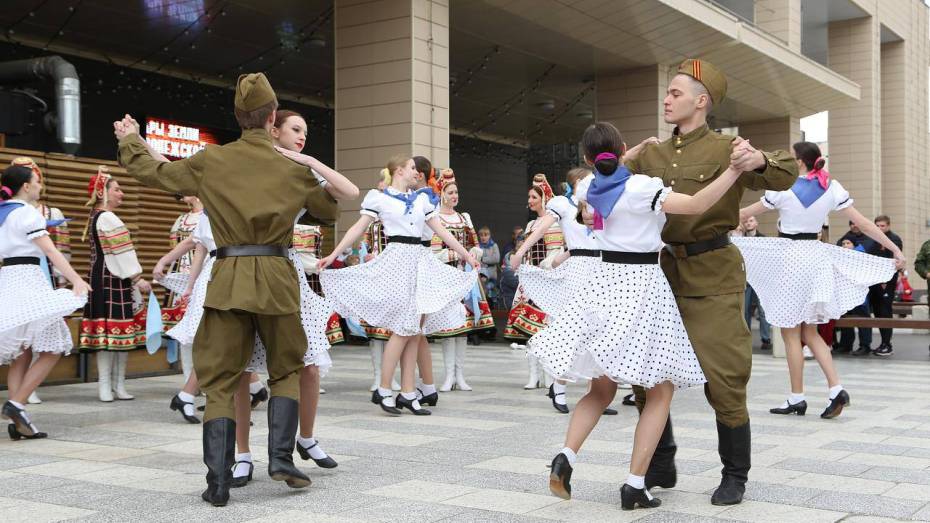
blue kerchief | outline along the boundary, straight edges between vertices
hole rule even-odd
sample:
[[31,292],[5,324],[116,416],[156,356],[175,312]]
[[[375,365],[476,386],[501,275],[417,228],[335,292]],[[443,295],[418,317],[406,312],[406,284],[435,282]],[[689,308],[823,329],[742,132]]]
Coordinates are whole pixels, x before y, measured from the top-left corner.
[[4,202],[0,204],[0,225],[2,225],[11,212],[24,205],[23,203],[19,202]]
[[602,229],[604,219],[608,218],[616,203],[622,195],[625,189],[625,185],[631,175],[630,171],[624,166],[620,166],[612,175],[605,175],[595,171],[593,180],[587,193],[587,203],[593,207],[595,214],[595,229]]
[[799,178],[790,189],[796,196],[803,206],[807,208],[820,198],[826,191],[817,178],[808,179],[804,178]]

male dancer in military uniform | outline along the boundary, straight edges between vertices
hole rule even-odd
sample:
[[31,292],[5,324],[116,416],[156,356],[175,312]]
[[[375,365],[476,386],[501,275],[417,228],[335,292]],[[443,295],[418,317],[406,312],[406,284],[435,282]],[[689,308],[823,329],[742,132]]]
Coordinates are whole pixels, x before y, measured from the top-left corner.
[[[795,182],[798,172],[794,159],[786,152],[763,153],[752,148],[748,141],[714,132],[706,124],[707,113],[725,98],[727,79],[716,67],[706,61],[689,59],[682,63],[668,87],[664,103],[664,121],[676,125],[673,137],[661,143],[648,145],[627,167],[633,172],[659,177],[676,192],[693,195],[732,164],[744,171],[737,183],[709,210],[698,216],[668,215],[661,237],[668,247],[661,257],[661,264],[674,293],[686,328],[707,380],[705,395],[716,413],[719,452],[723,465],[721,482],[710,500],[715,506],[741,503],[750,466],[750,428],[746,400],[746,386],[751,372],[751,337],[743,316],[745,270],[739,250],[729,242],[728,232],[738,226],[740,202],[744,190],[787,190]],[[672,488],[677,480],[674,458],[676,450],[670,418],[646,475],[646,487]],[[645,401],[645,392],[636,386],[635,391],[640,410]]]
[[216,260],[205,301],[203,318],[194,341],[194,365],[207,399],[203,431],[204,461],[208,468],[207,487],[201,497],[215,506],[224,506],[228,501],[235,442],[233,397],[241,375],[251,357],[256,330],[266,346],[271,398],[268,404],[269,443],[269,476],[296,488],[309,486],[311,480],[294,466],[292,456],[298,419],[299,374],[308,342],[300,321],[297,273],[287,256],[295,218],[303,208],[321,223],[334,221],[337,206],[308,169],[276,153],[269,133],[277,106],[276,96],[263,73],[240,76],[235,97],[235,114],[243,133],[238,141],[219,147],[211,146],[188,159],[163,163],[151,157],[130,116],[113,124],[119,143],[119,159],[130,175],[144,184],[170,192],[200,197],[208,214],[217,246]]

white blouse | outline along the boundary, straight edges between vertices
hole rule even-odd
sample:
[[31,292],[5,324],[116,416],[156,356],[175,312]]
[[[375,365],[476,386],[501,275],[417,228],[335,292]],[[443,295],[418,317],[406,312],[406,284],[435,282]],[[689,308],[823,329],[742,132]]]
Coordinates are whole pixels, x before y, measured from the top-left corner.
[[214,239],[210,222],[206,214],[204,214],[199,220],[191,236],[192,240],[197,244],[201,244],[206,248],[208,253],[217,249]]
[[40,212],[30,204],[18,199],[12,199],[7,202],[19,203],[23,205],[10,212],[0,229],[0,258],[21,257],[43,257],[44,253],[32,240],[49,234],[46,228],[47,222]]
[[556,196],[548,202],[546,206],[547,214],[551,215],[558,219],[563,233],[565,245],[568,250],[579,249],[596,250],[600,248],[591,230],[577,221],[579,210],[576,203],[572,200],[564,196]]
[[[672,189],[665,186],[660,178],[638,174],[634,174],[627,180],[624,191],[615,204],[609,217],[605,219],[603,230],[594,230],[593,234],[599,249],[607,251],[636,252],[658,252],[665,246],[660,236],[667,218],[660,208]],[[577,184],[576,193],[580,201],[586,201],[588,188],[595,177],[588,177]]]
[[777,209],[779,213],[778,228],[780,232],[788,234],[811,233],[820,233],[827,217],[831,211],[838,211],[853,205],[853,200],[849,194],[837,180],[832,178],[824,194],[809,206],[805,208],[793,191],[766,191],[760,201],[767,209]]
[[[405,212],[406,208],[403,202],[380,191],[373,189],[367,193],[361,205],[360,214],[382,221],[385,236],[400,236],[417,237],[424,240],[431,239],[433,232],[424,223],[434,216],[438,208],[430,202],[428,196],[422,192],[413,202],[409,213]],[[392,194],[404,194],[392,188],[386,189]],[[425,228],[430,230],[428,237]],[[408,195],[414,191],[408,191]]]

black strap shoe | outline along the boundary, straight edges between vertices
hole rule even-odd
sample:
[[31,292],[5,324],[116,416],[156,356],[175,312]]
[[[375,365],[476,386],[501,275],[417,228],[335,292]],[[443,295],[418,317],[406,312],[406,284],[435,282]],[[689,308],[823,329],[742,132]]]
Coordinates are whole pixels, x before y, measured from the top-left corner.
[[635,398],[635,394],[631,393],[623,397],[622,402],[621,400],[622,405],[629,406],[636,406]]
[[820,417],[824,419],[830,419],[838,417],[842,412],[845,407],[850,405],[850,398],[846,390],[841,390],[837,396],[831,400],[829,405],[823,412]]
[[44,432],[37,432],[32,435],[28,436],[21,433],[16,429],[16,425],[12,423],[8,425],[8,433],[10,438],[15,441],[19,441],[21,439],[43,439],[48,437],[48,434]]
[[378,390],[372,391],[372,396],[371,401],[375,404],[380,406],[383,411],[390,415],[394,416],[398,416],[402,414],[402,411],[395,406],[391,406],[384,403],[384,400],[390,398],[390,396],[381,396]]
[[418,400],[407,400],[402,394],[398,394],[395,399],[395,403],[399,409],[408,408],[414,415],[431,415],[431,411],[420,407]]
[[551,470],[550,474],[549,483],[550,492],[556,496],[566,500],[571,499],[571,488],[570,481],[573,470],[568,459],[561,451],[552,461],[550,466]]
[[773,414],[788,415],[794,413],[800,416],[804,416],[808,407],[807,402],[803,400],[795,404],[791,404],[786,402],[788,406],[784,407],[772,408],[769,412]]
[[217,507],[225,506],[228,502],[232,476],[232,468],[234,461],[235,439],[235,420],[228,418],[215,418],[203,424],[203,460],[208,469],[206,477],[207,483],[207,488],[202,494],[202,499]]
[[677,445],[674,439],[672,424],[669,415],[665,427],[654,452],[645,476],[645,485],[647,490],[656,487],[660,487],[664,489],[673,489],[677,482],[677,469],[675,463],[675,456],[677,452]]
[[433,406],[437,406],[439,396],[437,391],[427,395],[425,393],[424,395],[421,389],[417,389],[419,393],[420,397],[418,399],[421,405]]
[[661,505],[661,500],[652,496],[647,489],[638,489],[633,487],[628,484],[624,483],[621,489],[621,508],[624,510],[633,510],[638,506],[642,508],[654,508]]
[[270,477],[276,481],[284,481],[290,488],[304,488],[311,485],[310,478],[294,466],[293,458],[299,413],[299,405],[296,399],[280,396],[274,396],[268,400],[268,425],[269,429],[268,440],[269,464],[268,469]]
[[187,415],[184,410],[185,405],[194,405],[190,402],[185,402],[178,396],[180,395],[175,395],[172,399],[170,403],[169,408],[174,411],[179,411],[182,416],[188,423],[195,424],[200,424],[201,420],[195,416],[191,415]]
[[618,411],[614,409],[610,408],[605,408],[602,414],[605,415],[611,416],[616,415],[618,415]]
[[18,433],[27,438],[33,436],[39,432],[35,425],[30,420],[25,410],[18,407],[9,401],[6,401],[0,410],[0,415],[5,419],[12,421]]
[[751,464],[751,434],[749,422],[733,429],[717,421],[718,439],[718,450],[723,466],[721,483],[712,495],[711,501],[713,505],[732,505],[741,503],[745,490],[745,484],[748,479],[748,474]]
[[558,393],[554,393],[554,384],[551,384],[548,391],[547,396],[551,399],[553,407],[559,412],[564,414],[569,412],[567,405],[556,403],[556,397],[560,395],[564,397],[566,393],[562,392]]
[[318,467],[329,469],[338,467],[338,464],[334,459],[329,456],[319,459],[313,458],[309,451],[311,449],[319,445],[319,442],[316,442],[312,445],[308,447],[303,447],[298,440],[296,445],[296,449],[300,457],[304,460],[313,460]]
[[230,483],[230,488],[240,488],[245,486],[251,481],[253,476],[254,466],[251,461],[237,461],[234,466],[233,471],[240,463],[248,464],[249,468],[249,473],[245,476],[238,476],[240,477],[233,476]]
[[251,403],[251,409],[255,409],[263,402],[268,401],[269,397],[268,389],[263,386],[259,391],[254,394],[250,393]]

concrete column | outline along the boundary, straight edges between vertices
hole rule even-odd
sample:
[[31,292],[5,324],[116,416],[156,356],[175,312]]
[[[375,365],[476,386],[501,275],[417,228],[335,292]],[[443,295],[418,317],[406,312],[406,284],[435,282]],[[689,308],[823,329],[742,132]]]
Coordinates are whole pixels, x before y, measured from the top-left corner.
[[[796,117],[785,117],[761,121],[745,122],[739,123],[738,128],[740,136],[750,141],[754,147],[766,151],[781,150],[792,151],[791,145],[801,140],[800,119]],[[764,234],[773,235],[777,232],[776,226],[777,218],[777,212],[768,212],[758,217],[760,229]],[[759,191],[746,191],[744,195],[741,205],[745,206],[758,201],[763,193]]]
[[[873,217],[882,211],[881,191],[882,167],[880,52],[880,26],[874,16],[844,21],[831,22],[828,29],[829,55],[829,67],[838,73],[858,83],[861,89],[861,100],[845,102],[840,105],[829,108],[829,128],[828,132],[830,173],[850,191],[855,200],[855,206],[866,216]],[[848,221],[834,212],[830,219],[831,235],[837,235],[848,229]]]
[[786,43],[792,51],[801,52],[801,0],[755,0],[755,25]]
[[[335,0],[335,148],[336,168],[355,182],[364,192],[376,186],[379,171],[394,154],[427,156],[438,166],[449,166],[449,6],[447,0]],[[353,202],[341,203],[337,234],[344,232],[356,219],[361,199]]]
[[662,103],[672,72],[662,64],[608,74],[599,74],[596,78],[596,101],[595,120],[611,122],[620,130],[625,141],[630,147],[651,136],[657,136],[661,141],[671,137],[673,126],[664,122]]

